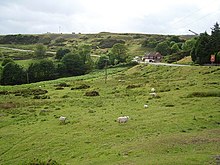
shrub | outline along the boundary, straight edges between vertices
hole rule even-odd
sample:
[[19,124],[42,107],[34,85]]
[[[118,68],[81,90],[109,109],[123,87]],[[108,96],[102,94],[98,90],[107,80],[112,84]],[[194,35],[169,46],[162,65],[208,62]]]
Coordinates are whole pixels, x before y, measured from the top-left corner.
[[4,91],[0,91],[0,95],[8,95],[10,93],[8,91],[2,90]]
[[25,71],[22,66],[19,65],[13,62],[10,62],[6,64],[3,68],[1,76],[1,84],[4,85],[17,85],[22,84],[26,82],[26,75]]
[[194,92],[188,95],[187,97],[220,97],[220,91],[210,91],[206,92]]
[[71,90],[82,89],[86,89],[90,88],[90,86],[85,84],[84,84],[80,85],[81,86],[71,88]]
[[129,89],[141,87],[141,85],[139,84],[131,84],[127,86],[126,89]]
[[61,83],[54,86],[61,87],[69,87],[70,85],[66,83]]
[[5,60],[4,58],[1,65],[4,66],[8,63],[10,62],[14,62],[13,59],[9,58],[5,58]]
[[61,87],[56,87],[55,90],[63,90],[65,88]]
[[125,44],[124,43],[126,42],[122,40],[113,39],[109,38],[110,39],[106,39],[102,40],[98,46],[98,47],[103,49],[106,48],[112,48],[114,44],[119,43]]
[[46,95],[41,95],[43,96],[37,95],[36,95],[32,98],[35,99],[50,99],[50,97]]
[[191,53],[188,51],[183,51],[175,53],[174,53],[170,55],[167,56],[165,60],[167,61],[165,62],[172,63],[182,59],[183,58],[189,55]]
[[89,91],[85,93],[85,96],[99,96],[99,92],[95,91]]

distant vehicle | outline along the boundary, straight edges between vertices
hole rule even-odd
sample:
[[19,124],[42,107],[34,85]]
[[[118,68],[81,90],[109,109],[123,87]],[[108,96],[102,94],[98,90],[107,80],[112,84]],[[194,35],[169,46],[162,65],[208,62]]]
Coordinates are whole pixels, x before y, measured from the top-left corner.
[[147,63],[154,62],[156,61],[152,59],[151,59],[146,59],[143,61]]

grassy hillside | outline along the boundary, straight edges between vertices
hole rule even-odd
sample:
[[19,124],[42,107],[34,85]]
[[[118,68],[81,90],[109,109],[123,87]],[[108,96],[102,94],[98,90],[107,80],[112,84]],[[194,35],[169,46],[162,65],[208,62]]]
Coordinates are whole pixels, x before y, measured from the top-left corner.
[[[220,67],[203,67],[197,66],[183,67],[151,66],[139,65],[132,68],[118,68],[108,69],[108,77],[106,85],[104,82],[104,71],[94,72],[84,76],[74,77],[45,82],[16,86],[0,86],[0,163],[5,165],[18,164],[27,164],[36,159],[47,162],[51,159],[56,161],[61,164],[101,164],[205,164],[216,164],[220,156],[220,109]],[[118,117],[123,115],[130,116],[130,120],[124,124],[120,124],[115,121]],[[66,125],[60,124],[58,119],[61,115],[68,118]],[[85,92],[95,91],[99,92],[99,96],[85,96]],[[157,97],[153,97],[149,95],[151,87],[156,89]],[[84,84],[91,86],[83,90]],[[149,108],[144,108],[144,104],[148,104]]]
[[[19,52],[10,50],[6,50],[1,47],[7,47],[23,49],[30,50],[34,50],[37,43],[42,43],[47,46],[47,51],[51,51],[56,52],[60,48],[67,48],[71,49],[76,46],[82,44],[87,44],[91,45],[92,49],[92,54],[101,55],[106,52],[112,47],[114,43],[125,43],[128,49],[128,53],[130,57],[139,56],[143,56],[146,52],[150,52],[154,50],[152,47],[142,46],[145,41],[150,39],[156,42],[161,42],[165,40],[169,40],[173,36],[169,35],[143,34],[127,33],[116,33],[102,32],[95,34],[53,34],[53,33],[34,35],[20,35],[22,34],[16,35],[0,35],[0,56],[3,57],[7,57],[23,59],[29,59],[33,58],[33,53],[29,52]],[[193,37],[189,35],[190,36],[178,36],[183,40]]]

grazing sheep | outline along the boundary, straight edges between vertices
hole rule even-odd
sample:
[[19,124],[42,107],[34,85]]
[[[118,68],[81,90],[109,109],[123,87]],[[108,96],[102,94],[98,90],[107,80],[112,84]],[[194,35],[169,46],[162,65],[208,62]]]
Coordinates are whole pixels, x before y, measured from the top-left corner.
[[154,92],[149,94],[153,97],[156,97],[158,95]]
[[61,124],[65,124],[66,117],[61,116],[59,119],[59,120]]
[[151,88],[151,92],[155,92],[155,88]]
[[125,82],[125,80],[118,79],[120,80],[117,81],[121,82]]
[[146,104],[145,103],[144,108],[148,108],[148,105]]
[[117,118],[118,123],[126,123],[128,121],[129,117],[130,116],[124,116],[122,117],[118,117],[118,120]]

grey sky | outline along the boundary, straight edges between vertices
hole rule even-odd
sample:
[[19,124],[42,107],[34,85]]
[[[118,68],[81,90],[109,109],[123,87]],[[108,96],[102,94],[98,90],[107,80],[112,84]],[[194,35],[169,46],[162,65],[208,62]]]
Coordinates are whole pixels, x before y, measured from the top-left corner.
[[189,29],[199,33],[206,31],[210,33],[210,29],[216,22],[220,22],[220,0],[0,0],[0,34],[29,34],[50,32],[55,33],[59,32],[66,33],[76,32],[77,33],[96,33],[105,31],[108,32],[122,32],[160,34],[190,34]]

